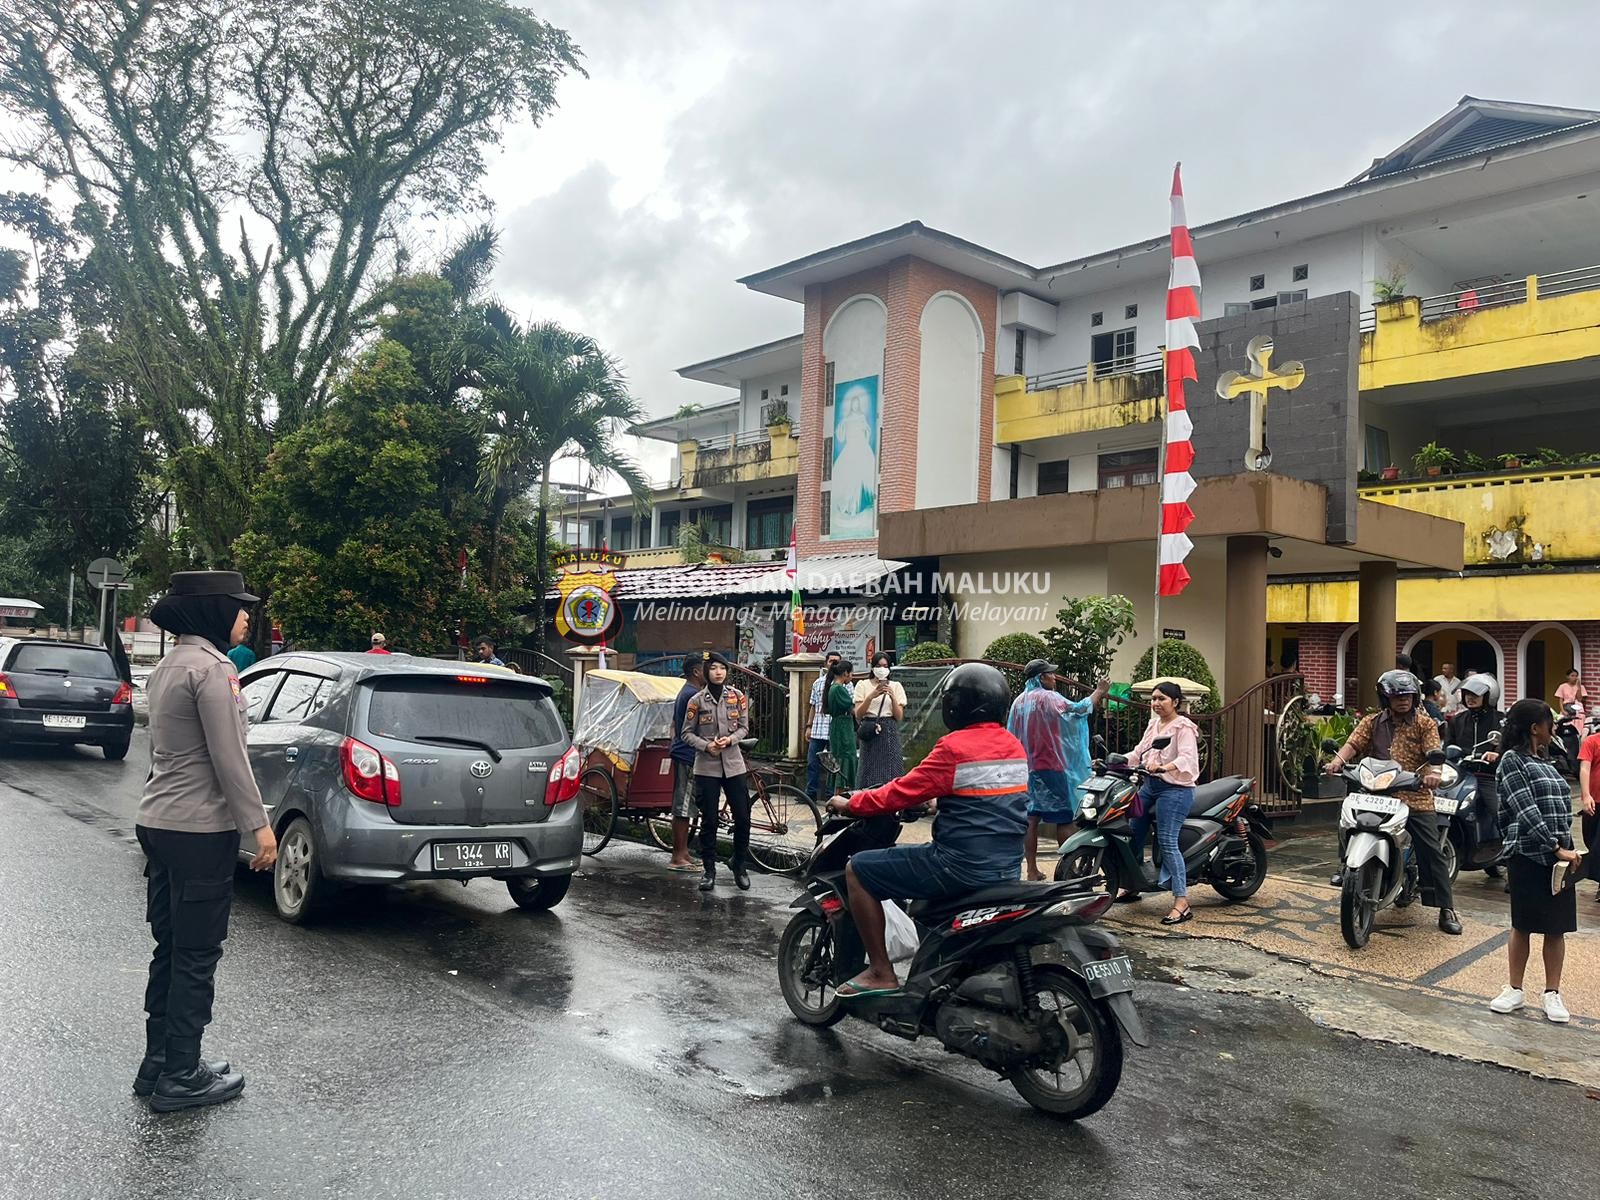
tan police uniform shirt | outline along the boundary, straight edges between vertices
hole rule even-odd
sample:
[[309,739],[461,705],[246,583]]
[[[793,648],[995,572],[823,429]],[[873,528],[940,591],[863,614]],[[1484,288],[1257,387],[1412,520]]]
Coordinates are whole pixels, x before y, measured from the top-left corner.
[[231,661],[204,638],[184,635],[151,675],[148,684],[153,767],[139,806],[137,823],[146,827],[185,832],[224,832],[235,829],[246,835],[269,823],[246,751],[246,711],[237,674]]
[[[736,778],[745,775],[748,771],[739,742],[749,734],[749,702],[744,693],[730,684],[724,684],[720,705],[708,687],[691,698],[687,706],[681,736],[683,741],[697,750],[693,773],[698,777]],[[712,740],[726,736],[733,740],[718,756],[707,749]]]

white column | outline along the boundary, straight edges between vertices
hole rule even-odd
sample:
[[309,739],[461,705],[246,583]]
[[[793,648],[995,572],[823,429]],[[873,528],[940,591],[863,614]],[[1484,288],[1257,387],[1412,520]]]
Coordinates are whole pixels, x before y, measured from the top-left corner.
[[824,662],[824,655],[817,653],[803,652],[782,657],[778,660],[788,674],[788,721],[786,758],[804,761],[810,725],[810,686],[817,676]]
[[584,680],[589,670],[594,669],[598,663],[599,653],[597,649],[586,647],[574,647],[566,652],[573,665],[573,727],[575,732],[582,698]]
[[650,522],[650,547],[657,547],[660,543],[660,520],[661,512],[659,504],[654,504],[651,509]]

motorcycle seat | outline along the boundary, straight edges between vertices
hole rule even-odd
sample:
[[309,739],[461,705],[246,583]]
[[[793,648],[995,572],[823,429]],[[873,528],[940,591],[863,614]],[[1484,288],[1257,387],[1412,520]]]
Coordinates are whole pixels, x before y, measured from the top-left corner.
[[1247,781],[1243,777],[1229,776],[1197,785],[1194,790],[1194,798],[1189,809],[1188,816],[1198,816],[1233,796],[1238,792],[1240,785]]
[[992,885],[958,895],[914,901],[908,911],[913,918],[931,924],[938,924],[968,909],[1019,904],[1038,904],[1058,895],[1063,899],[1070,895],[1084,890],[1083,884],[1075,882],[1027,882],[1017,881]]

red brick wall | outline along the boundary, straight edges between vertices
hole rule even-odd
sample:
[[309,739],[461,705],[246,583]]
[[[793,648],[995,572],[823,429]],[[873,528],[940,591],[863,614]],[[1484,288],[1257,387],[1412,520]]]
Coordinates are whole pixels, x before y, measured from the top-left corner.
[[[1343,688],[1337,678],[1337,646],[1347,626],[1339,624],[1299,625],[1299,666],[1307,681],[1307,688],[1328,699]],[[1487,622],[1473,625],[1500,646],[1505,665],[1502,686],[1502,704],[1508,704],[1518,696],[1520,684],[1518,676],[1518,645],[1524,633],[1534,626],[1533,622]],[[1600,621],[1564,622],[1577,638],[1582,655],[1582,676],[1593,692],[1600,695]],[[1396,653],[1415,635],[1433,623],[1403,622],[1398,625]],[[1346,656],[1347,670],[1354,675],[1359,634],[1353,635]]]
[[841,304],[863,293],[878,297],[887,307],[885,359],[880,406],[880,513],[908,511],[915,506],[920,378],[920,320],[928,300],[943,290],[965,297],[977,313],[984,342],[980,377],[981,428],[991,432],[972,452],[978,456],[978,496],[984,503],[990,494],[992,465],[993,391],[998,294],[995,288],[919,259],[902,258],[873,270],[806,290],[801,388],[801,441],[795,525],[800,556],[876,551],[876,539],[843,541],[821,540],[819,507],[826,365],[822,333]]

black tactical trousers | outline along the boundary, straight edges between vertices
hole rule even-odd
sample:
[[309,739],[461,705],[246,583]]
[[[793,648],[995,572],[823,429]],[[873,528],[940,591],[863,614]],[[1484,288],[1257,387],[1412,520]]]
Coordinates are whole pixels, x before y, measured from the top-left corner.
[[178,1073],[192,1068],[199,1062],[202,1033],[211,1019],[215,972],[227,933],[240,838],[236,831],[213,833],[180,832],[136,826],[137,837],[147,856],[147,916],[155,941],[145,1000],[149,1054],[164,1046],[167,1072]]
[[751,802],[746,779],[743,775],[730,777],[696,776],[697,802],[701,817],[700,842],[702,863],[708,869],[713,868],[716,861],[720,793],[725,792],[734,824],[732,855],[732,865],[737,870],[746,865],[751,826]]

